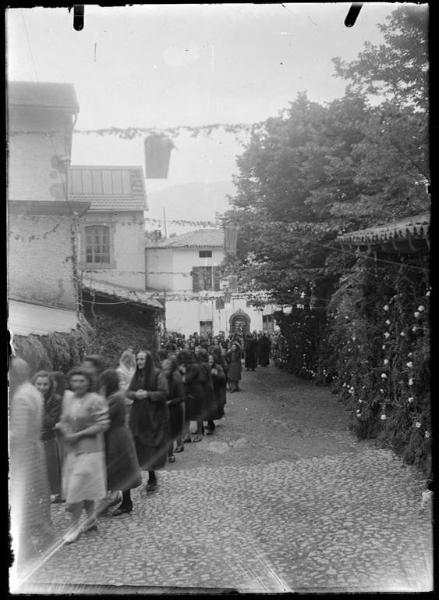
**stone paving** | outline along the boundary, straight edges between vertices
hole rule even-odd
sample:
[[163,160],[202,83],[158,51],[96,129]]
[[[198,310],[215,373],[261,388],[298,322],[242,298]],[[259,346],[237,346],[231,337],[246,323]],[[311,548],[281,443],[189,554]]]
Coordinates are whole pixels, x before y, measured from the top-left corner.
[[[245,592],[332,591],[428,591],[432,589],[432,529],[430,512],[419,510],[425,480],[412,468],[404,465],[391,451],[375,448],[372,443],[357,442],[346,429],[346,415],[343,408],[327,390],[300,381],[271,367],[244,375],[243,392],[229,396],[224,419],[213,436],[205,437],[201,443],[186,445],[184,453],[176,455],[176,462],[160,473],[158,492],[146,498],[134,492],[134,513],[116,518],[101,518],[99,531],[85,534],[74,544],[60,547],[34,575],[31,582],[54,583],[84,584],[232,588]],[[53,505],[54,526],[60,533],[68,526],[69,520],[62,505]]]

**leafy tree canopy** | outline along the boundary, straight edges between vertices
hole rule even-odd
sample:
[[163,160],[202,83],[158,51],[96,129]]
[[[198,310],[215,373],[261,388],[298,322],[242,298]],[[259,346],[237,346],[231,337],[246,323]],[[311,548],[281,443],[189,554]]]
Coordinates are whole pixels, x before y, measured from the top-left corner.
[[413,107],[426,113],[428,105],[428,6],[411,5],[398,8],[388,17],[388,22],[378,26],[384,34],[385,43],[377,46],[367,42],[356,60],[349,62],[342,61],[339,57],[334,59],[337,76],[351,82],[357,91],[391,101],[399,105]]
[[[235,179],[237,194],[231,199],[233,208],[224,215],[224,221],[240,226],[237,259],[231,261],[243,288],[270,290],[277,301],[287,303],[293,302],[295,293],[311,295],[321,283],[336,278],[355,257],[342,253],[333,240],[341,233],[387,222],[428,210],[429,200],[425,185],[429,178],[427,125],[420,96],[426,94],[422,82],[401,87],[394,82],[394,70],[405,74],[406,83],[423,73],[426,43],[422,38],[425,11],[411,11],[404,8],[394,12],[388,25],[384,26],[386,44],[378,48],[368,45],[357,61],[346,65],[336,60],[337,73],[351,80],[343,97],[325,105],[310,101],[305,92],[299,93],[295,100],[276,117],[270,118],[256,129],[244,151],[237,159],[239,174]],[[372,104],[368,95],[374,82],[381,78],[384,82],[382,89],[398,98],[398,102],[383,98],[380,104]],[[371,72],[373,63],[377,71]]]

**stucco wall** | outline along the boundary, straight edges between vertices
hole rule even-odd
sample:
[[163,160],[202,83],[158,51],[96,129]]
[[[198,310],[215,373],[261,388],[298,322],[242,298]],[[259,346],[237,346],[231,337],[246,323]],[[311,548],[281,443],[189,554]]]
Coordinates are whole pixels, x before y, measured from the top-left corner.
[[[191,272],[193,267],[202,266],[219,266],[224,258],[224,250],[221,248],[210,248],[206,247],[205,250],[212,250],[212,257],[208,258],[199,258],[199,252],[203,248],[146,248],[146,263],[148,288],[153,289],[180,292],[192,292],[192,279]],[[157,272],[166,272],[161,275]]]
[[147,289],[156,290],[164,290],[169,291],[173,289],[173,253],[171,249],[145,248],[146,264],[146,283]]
[[63,216],[36,216],[18,215],[10,213],[8,217],[8,295],[12,298],[46,304],[51,306],[75,309],[75,298],[71,257],[72,252],[71,239],[71,218]]
[[[20,109],[12,109],[9,115],[8,162],[8,200],[39,200],[43,201],[58,200],[65,200],[65,172],[61,164],[55,159],[57,155],[61,157],[67,155],[69,151],[66,126],[68,116],[58,113],[41,110],[35,111]],[[30,133],[24,135],[17,135],[16,131],[25,131]]]
[[[97,280],[141,290],[145,290],[145,265],[144,242],[144,228],[143,213],[137,212],[103,213],[89,211],[81,220],[81,235],[79,244],[80,264],[82,269],[86,271],[89,276]],[[93,269],[88,268],[84,259],[84,240],[83,227],[90,225],[100,225],[110,225],[112,230],[111,241],[111,247],[113,266],[111,268]]]

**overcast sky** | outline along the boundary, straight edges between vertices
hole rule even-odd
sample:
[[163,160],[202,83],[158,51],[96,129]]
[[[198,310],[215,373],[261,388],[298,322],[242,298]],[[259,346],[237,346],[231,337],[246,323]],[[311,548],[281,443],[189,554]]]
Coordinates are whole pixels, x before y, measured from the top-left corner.
[[[332,57],[355,58],[365,42],[380,43],[383,38],[377,27],[397,7],[390,3],[364,3],[354,28],[346,28],[343,22],[352,3],[301,4],[145,5],[118,7],[85,6],[85,28],[79,32],[73,30],[73,15],[64,8],[8,9],[7,14],[7,57],[8,77],[12,80],[67,82],[74,84],[80,105],[77,129],[136,126],[143,127],[161,127],[261,121],[274,115],[294,99],[299,91],[307,91],[310,99],[324,103],[344,94],[345,82],[333,76]],[[168,181],[147,180],[149,191],[185,182],[230,180],[235,168],[235,156],[241,149],[234,136],[214,133],[211,139],[182,137],[175,140],[178,149],[173,152]],[[115,137],[91,137],[77,134],[73,142],[73,164],[143,164],[143,140],[122,141]]]

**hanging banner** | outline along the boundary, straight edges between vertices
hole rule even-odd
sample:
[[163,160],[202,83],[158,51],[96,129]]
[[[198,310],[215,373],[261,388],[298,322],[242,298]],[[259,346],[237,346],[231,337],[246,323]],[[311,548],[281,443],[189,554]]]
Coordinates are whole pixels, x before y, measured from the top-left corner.
[[175,147],[172,141],[164,135],[154,134],[146,138],[144,142],[145,154],[145,171],[147,179],[167,179],[168,175],[171,152],[174,147]]
[[238,227],[228,225],[224,227],[224,248],[226,253],[232,255],[236,255],[237,245],[238,231]]

